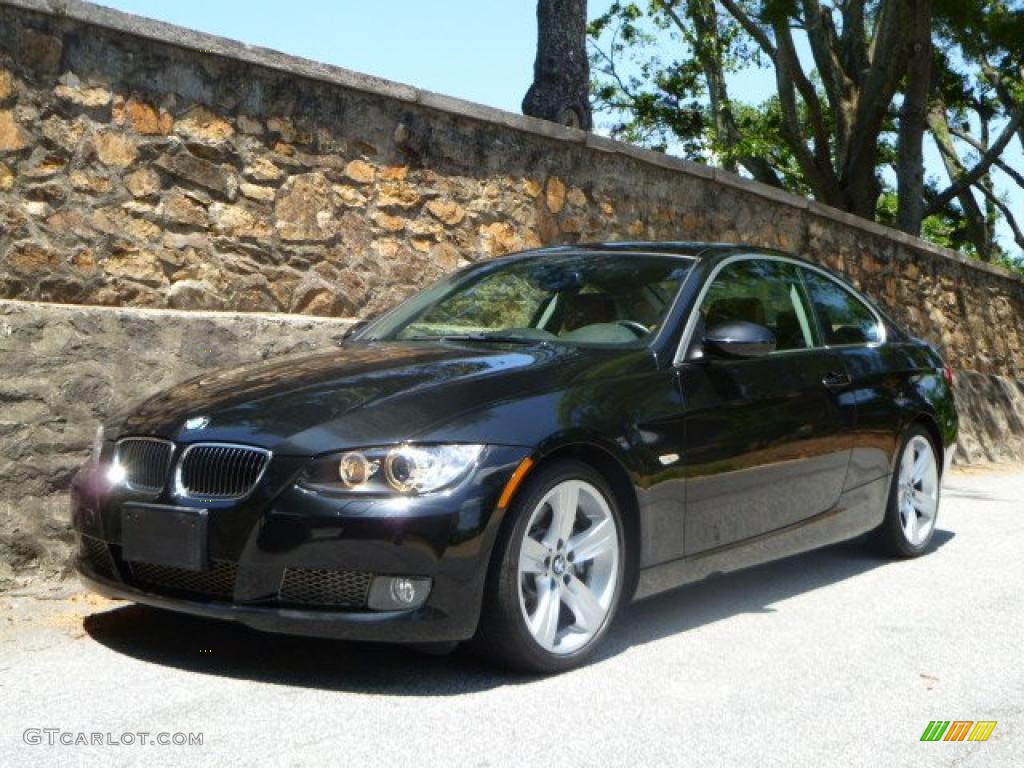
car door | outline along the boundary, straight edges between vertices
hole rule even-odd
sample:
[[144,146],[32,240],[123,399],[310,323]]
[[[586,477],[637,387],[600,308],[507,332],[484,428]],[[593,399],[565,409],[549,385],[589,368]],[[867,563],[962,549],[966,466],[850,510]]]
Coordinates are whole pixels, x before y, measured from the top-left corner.
[[800,270],[825,343],[841,358],[852,380],[848,390],[857,400],[856,433],[851,436],[852,448],[845,488],[853,488],[885,476],[891,471],[890,462],[899,442],[898,421],[899,402],[902,396],[903,378],[898,372],[907,370],[908,364],[901,351],[886,344],[886,327],[880,316],[847,286],[831,276],[818,270],[801,266]]
[[[686,555],[726,546],[798,523],[832,508],[841,496],[850,456],[849,434],[855,419],[854,398],[843,390],[849,381],[840,357],[820,344],[820,334],[796,264],[779,259],[741,256],[728,259],[713,274],[688,325],[690,337],[685,361],[677,369],[683,412],[683,462],[686,476],[685,551]],[[737,320],[757,323],[776,333],[777,351],[759,358],[729,359],[714,356],[702,346],[704,330],[717,324]]]

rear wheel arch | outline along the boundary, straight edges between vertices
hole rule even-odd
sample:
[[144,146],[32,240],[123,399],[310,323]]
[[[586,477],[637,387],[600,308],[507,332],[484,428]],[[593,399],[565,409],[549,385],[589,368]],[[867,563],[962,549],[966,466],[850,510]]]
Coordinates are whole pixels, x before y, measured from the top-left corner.
[[[886,498],[886,504],[883,520],[871,535],[870,540],[882,553],[903,558],[920,556],[927,550],[933,537],[941,490],[942,457],[941,450],[942,442],[935,433],[937,426],[929,421],[926,414],[909,421],[902,431]],[[922,440],[930,445],[933,462],[931,469],[926,464],[921,470],[918,478],[916,468],[908,481],[921,484],[913,486],[919,490],[911,491],[908,485],[900,486],[904,462],[912,441]],[[915,528],[920,532],[920,525],[929,525],[921,541],[915,540]],[[917,522],[907,530],[905,515],[914,515]],[[925,497],[918,501],[912,501],[907,494],[911,493],[916,497],[919,491]],[[927,478],[929,471],[935,471],[935,477],[930,482]]]
[[[935,417],[926,412],[922,412],[908,422],[903,431],[903,437],[916,426],[923,427],[933,444],[940,478],[945,464],[943,460],[945,448],[941,429]],[[898,466],[899,456],[897,460],[894,466]]]

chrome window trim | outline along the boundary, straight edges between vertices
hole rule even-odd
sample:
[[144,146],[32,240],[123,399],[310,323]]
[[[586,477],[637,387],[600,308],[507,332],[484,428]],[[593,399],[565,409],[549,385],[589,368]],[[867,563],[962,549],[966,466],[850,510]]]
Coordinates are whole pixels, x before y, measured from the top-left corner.
[[[794,350],[781,350],[771,353],[772,356],[835,349],[858,348],[878,348],[887,342],[887,329],[883,319],[866,298],[855,288],[844,283],[824,269],[797,259],[773,254],[744,253],[732,255],[724,259],[714,268],[702,287],[695,301],[673,359],[674,367],[685,362],[685,354],[691,342],[700,308],[712,284],[725,267],[736,262],[749,261],[773,261],[789,264],[816,272],[835,283],[865,306],[875,319],[880,329],[881,337],[880,341],[838,345],[823,345]],[[812,302],[811,310],[814,314],[815,324],[819,324]]]
[[[220,442],[196,442],[188,445],[180,454],[175,465],[173,476],[173,495],[177,498],[199,500],[211,498],[216,501],[242,501],[252,495],[258,487],[260,482],[267,471],[273,457],[273,452],[268,449],[244,444]],[[263,454],[266,458],[264,465],[252,484],[248,492],[240,496],[229,496],[207,497],[200,495],[193,495],[184,488],[181,482],[182,465],[188,453],[193,449],[199,447],[220,447],[247,450]]]
[[120,448],[123,443],[132,442],[146,442],[161,443],[169,446],[169,452],[164,472],[162,485],[155,491],[134,486],[128,481],[126,472],[122,484],[125,489],[131,492],[156,497],[167,487],[168,473],[174,462],[174,453],[176,445],[173,441],[157,437],[141,436],[122,437],[115,441],[112,462],[112,466],[120,466]]

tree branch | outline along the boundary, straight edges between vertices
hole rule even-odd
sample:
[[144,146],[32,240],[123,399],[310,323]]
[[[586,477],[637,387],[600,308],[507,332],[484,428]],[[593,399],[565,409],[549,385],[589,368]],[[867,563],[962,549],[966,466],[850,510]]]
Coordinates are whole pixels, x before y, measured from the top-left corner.
[[[1010,113],[1015,110],[1023,110],[1024,106],[1016,102],[1007,86],[1007,82],[1013,82],[1014,74],[1007,74],[993,67],[987,57],[982,52],[980,62],[983,72],[994,86],[998,97],[1006,112]],[[1017,80],[1024,81],[1024,63],[1017,65],[1015,76]],[[1024,148],[1024,124],[1018,126],[1017,132],[1021,144]]]
[[720,0],[725,8],[736,20],[754,39],[766,54],[775,62],[777,57],[777,51],[770,39],[761,27],[751,19],[749,15],[732,0]]
[[843,27],[841,39],[843,66],[846,76],[855,82],[859,84],[869,66],[868,51],[868,45],[865,36],[865,19],[864,12],[865,0],[849,0],[842,5]]
[[[1006,174],[1019,186],[1024,190],[1024,174],[1015,169],[1000,157],[993,160],[993,165],[1001,170]],[[950,133],[963,141],[979,152],[984,153],[986,150],[983,144],[976,138],[969,133],[958,128],[950,126]]]
[[1000,210],[1012,231],[1017,245],[1024,251],[1024,235],[1012,212],[1005,202],[998,197],[990,188],[983,184],[978,184],[974,187],[979,189],[985,197],[989,200]]
[[[944,105],[936,103],[928,113],[928,125],[931,130],[947,173],[951,181],[962,175],[966,171],[950,136],[948,122]],[[991,257],[991,237],[987,219],[981,210],[969,187],[966,187],[957,194],[960,203],[967,233],[982,259],[988,261]]]
[[781,132],[815,197],[831,205],[841,206],[842,198],[837,180],[830,164],[827,168],[819,167],[817,159],[804,142],[796,101],[794,75],[783,56],[764,30],[733,0],[720,0],[723,6],[773,61],[783,118]]
[[964,190],[974,185],[980,178],[986,174],[994,162],[998,159],[1020,127],[1024,124],[1024,109],[1017,109],[1012,115],[998,138],[982,156],[972,169],[961,177],[932,201],[926,212],[926,215],[937,213]]
[[816,90],[804,72],[799,61],[790,29],[785,22],[773,26],[779,51],[780,64],[786,69],[809,111],[814,134],[816,160],[819,164],[823,163],[831,167],[831,154],[829,136],[825,123],[821,103]]
[[825,11],[816,0],[802,0],[807,36],[816,65],[831,109],[838,133],[845,135],[847,126],[842,107],[845,77],[842,70],[842,66],[836,53],[837,44],[834,26],[832,25],[830,11]]
[[723,166],[726,170],[735,171],[737,164],[742,165],[757,181],[781,188],[781,182],[770,163],[762,158],[738,153],[736,149],[742,138],[733,113],[726,80],[722,65],[723,57],[715,12],[714,0],[689,0],[686,13],[693,25],[693,33],[688,24],[680,17],[671,3],[664,0],[656,0],[655,7],[660,8],[691,45],[704,73],[716,139],[725,151]]

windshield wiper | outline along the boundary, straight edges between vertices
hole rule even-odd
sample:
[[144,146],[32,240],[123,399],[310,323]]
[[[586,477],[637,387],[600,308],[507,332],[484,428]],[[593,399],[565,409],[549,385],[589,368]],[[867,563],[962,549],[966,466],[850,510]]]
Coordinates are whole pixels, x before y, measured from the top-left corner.
[[447,334],[432,336],[415,336],[407,339],[411,341],[442,341],[487,342],[509,343],[529,345],[550,345],[550,340],[511,335],[472,333],[465,334]]

